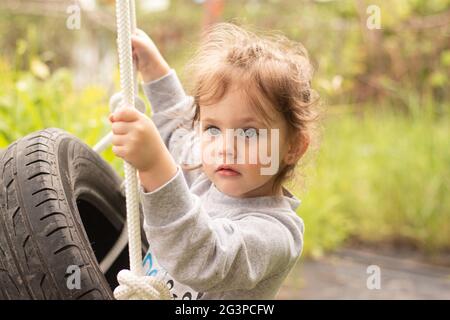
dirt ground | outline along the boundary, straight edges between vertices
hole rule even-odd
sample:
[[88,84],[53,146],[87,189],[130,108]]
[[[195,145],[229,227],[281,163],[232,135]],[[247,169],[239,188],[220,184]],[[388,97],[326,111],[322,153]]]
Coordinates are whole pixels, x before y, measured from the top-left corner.
[[[409,252],[378,251],[373,249],[343,249],[317,260],[300,259],[286,280],[277,297],[279,299],[417,299],[450,299],[450,258],[446,257],[442,259],[440,265],[432,264]],[[367,285],[367,279],[373,275],[372,270],[369,275],[367,268],[372,265],[378,266],[380,273],[379,289],[369,289]]]

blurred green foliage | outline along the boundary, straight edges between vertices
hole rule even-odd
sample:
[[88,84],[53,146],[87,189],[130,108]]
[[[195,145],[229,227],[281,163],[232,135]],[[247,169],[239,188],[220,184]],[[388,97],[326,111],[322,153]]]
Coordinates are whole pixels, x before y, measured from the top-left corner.
[[430,254],[450,249],[450,200],[448,196],[450,183],[450,117],[448,113],[438,117],[430,110],[413,116],[405,116],[391,112],[377,113],[369,111],[362,116],[346,113],[326,120],[324,124],[324,136],[320,150],[314,162],[309,163],[306,169],[307,191],[297,190],[296,194],[304,201],[297,212],[305,220],[305,252],[309,255],[321,255],[323,251],[339,247],[346,239],[353,238],[367,242],[387,244],[391,243],[412,246]]
[[[298,0],[226,0],[222,19],[250,26],[257,30],[283,33],[291,39],[299,41],[306,47],[317,70],[314,84],[327,105],[370,104],[375,108],[377,103],[387,104],[407,112],[411,102],[419,105],[430,99],[439,102],[450,100],[450,60],[450,0],[373,0],[304,1]],[[170,10],[159,13],[140,14],[139,26],[149,33],[160,46],[171,63],[180,71],[198,43],[202,20],[201,11],[193,1],[172,0]],[[369,14],[365,11],[369,5],[379,5],[381,16],[381,30],[369,30],[366,25]]]
[[[97,86],[88,86],[79,92],[73,89],[73,78],[70,70],[61,68],[51,74],[47,74],[45,67],[39,62],[30,62],[31,71],[14,71],[7,62],[0,57],[0,73],[2,77],[2,85],[0,85],[0,148],[4,148],[10,143],[32,132],[49,127],[61,128],[77,136],[90,146],[94,146],[102,136],[106,135],[110,129],[110,125],[107,119],[109,108],[105,89]],[[113,166],[121,172],[120,162],[109,149],[104,152],[104,157],[113,164]],[[44,74],[46,75],[45,80],[39,78]]]

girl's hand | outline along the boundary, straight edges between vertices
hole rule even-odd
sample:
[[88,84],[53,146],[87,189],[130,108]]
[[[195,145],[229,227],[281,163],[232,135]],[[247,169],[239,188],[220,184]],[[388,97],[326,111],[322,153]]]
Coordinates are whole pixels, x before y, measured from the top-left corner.
[[141,182],[147,191],[151,191],[163,184],[175,175],[177,168],[175,162],[166,147],[153,121],[144,114],[134,108],[126,107],[120,107],[114,113],[110,114],[109,119],[112,124],[113,138],[112,136],[113,151],[115,155],[125,160],[138,170]]
[[137,29],[135,34],[131,38],[132,42],[132,46],[133,58],[135,60],[138,71],[141,73],[144,82],[149,82],[165,75],[171,70],[168,64],[162,56],[158,49],[152,40],[144,31]]

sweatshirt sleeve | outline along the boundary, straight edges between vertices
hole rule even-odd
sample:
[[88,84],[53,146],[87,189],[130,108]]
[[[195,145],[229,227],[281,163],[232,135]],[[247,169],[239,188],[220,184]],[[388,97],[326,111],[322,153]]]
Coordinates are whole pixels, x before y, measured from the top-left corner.
[[149,193],[141,192],[144,215],[144,228],[152,250],[160,263],[174,279],[200,292],[235,290],[249,290],[255,287],[259,282],[285,270],[293,264],[301,254],[303,239],[303,222],[294,214],[290,215],[285,212],[270,214],[252,212],[228,218],[214,218],[209,216],[200,204],[200,197],[190,192],[179,166],[176,174],[168,183]]
[[186,94],[178,77],[175,70],[171,69],[169,73],[158,79],[143,84],[143,90],[152,107],[152,119],[156,126],[165,144],[177,163],[193,164],[197,164],[199,160],[200,151],[200,143],[195,131],[191,126],[192,119],[194,115],[195,110],[193,106],[194,99]]

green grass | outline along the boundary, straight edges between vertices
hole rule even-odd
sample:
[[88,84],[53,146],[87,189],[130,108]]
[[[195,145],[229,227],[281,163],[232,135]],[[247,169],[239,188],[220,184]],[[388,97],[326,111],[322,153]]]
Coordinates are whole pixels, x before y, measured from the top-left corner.
[[375,243],[386,242],[405,242],[429,253],[450,249],[450,200],[448,196],[450,179],[450,145],[449,138],[450,119],[447,113],[436,117],[424,112],[412,116],[396,115],[390,112],[371,112],[362,117],[352,114],[331,117],[324,123],[324,135],[321,148],[314,162],[305,169],[308,187],[305,193],[298,189],[296,193],[304,201],[297,212],[305,220],[305,251],[307,255],[320,256],[326,250],[331,250],[340,246],[349,238],[356,238],[363,241]]
[[[375,243],[400,240],[409,242],[428,253],[449,249],[450,243],[450,201],[448,196],[450,175],[449,115],[445,113],[438,117],[416,108],[411,116],[398,115],[388,112],[367,113],[363,116],[349,113],[330,117],[324,123],[323,139],[320,150],[313,162],[305,168],[307,180],[306,192],[300,189],[294,191],[303,201],[297,213],[305,220],[305,255],[316,256],[339,247],[348,239],[355,237],[362,240]],[[0,89],[0,149],[31,132],[48,127],[58,127],[70,132],[92,146],[110,129],[107,117],[109,111],[107,94],[103,88],[91,86],[79,91],[73,90],[72,77],[69,71],[61,69],[41,81],[33,72],[12,71],[6,62],[0,60],[0,71],[2,78]],[[122,163],[109,149],[102,154],[122,174]],[[448,106],[441,106],[440,110],[448,110]]]

